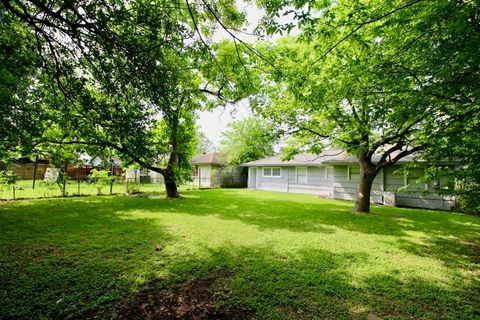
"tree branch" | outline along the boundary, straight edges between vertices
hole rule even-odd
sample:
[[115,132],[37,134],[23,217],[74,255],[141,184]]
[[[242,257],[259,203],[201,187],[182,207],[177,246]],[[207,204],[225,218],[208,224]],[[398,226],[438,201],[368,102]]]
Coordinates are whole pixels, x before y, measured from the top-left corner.
[[39,143],[40,144],[45,142],[47,143],[60,144],[73,145],[77,144],[79,145],[102,146],[107,146],[112,148],[128,156],[138,164],[145,168],[164,175],[165,169],[153,166],[145,161],[141,159],[137,156],[128,151],[125,147],[116,145],[116,144],[106,141],[99,141],[95,142],[89,141],[81,141],[77,140],[67,141],[59,140],[47,139]]
[[338,46],[349,38],[362,28],[365,26],[373,23],[383,19],[399,11],[403,10],[416,4],[424,0],[415,0],[411,2],[406,4],[405,4],[390,11],[384,14],[379,16],[363,22],[357,25],[354,29],[339,40],[332,46],[325,51],[320,57],[312,62],[310,66],[311,67],[323,59]]

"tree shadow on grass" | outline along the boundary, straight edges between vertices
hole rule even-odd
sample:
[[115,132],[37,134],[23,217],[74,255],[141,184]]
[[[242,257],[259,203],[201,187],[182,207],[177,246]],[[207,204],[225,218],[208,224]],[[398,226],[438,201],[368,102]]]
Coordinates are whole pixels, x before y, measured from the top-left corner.
[[82,199],[50,200],[20,203],[0,207],[0,319],[64,318],[90,310],[117,300],[144,278],[151,279],[150,271],[160,257],[155,248],[156,243],[164,245],[172,240],[172,236],[165,231],[154,219],[127,219],[118,212],[118,207],[104,204],[111,204],[107,198],[86,198]]
[[402,250],[423,257],[434,257],[442,261],[444,265],[451,269],[463,270],[465,272],[471,272],[474,274],[480,274],[480,239],[473,239],[465,240],[457,238],[432,237],[425,244],[421,244],[405,239],[397,239],[397,244]]
[[[244,223],[257,226],[261,230],[286,230],[294,232],[312,232],[335,235],[337,228],[370,235],[395,236],[394,240],[388,240],[392,245],[413,254],[437,258],[452,266],[463,260],[467,260],[478,265],[480,242],[480,219],[476,217],[438,211],[374,206],[371,214],[355,214],[352,210],[353,203],[326,199],[305,195],[288,195],[287,200],[284,193],[223,189],[190,192],[186,195],[194,197],[184,199],[173,205],[168,204],[167,211],[182,214],[205,216],[213,215],[222,219],[240,221]],[[419,244],[419,238],[427,244]]]
[[371,214],[358,214],[353,212],[353,202],[318,198],[310,195],[296,195],[258,191],[231,189],[213,190],[194,191],[186,194],[196,198],[188,198],[178,206],[173,206],[169,211],[198,215],[216,215],[221,218],[239,220],[246,223],[256,225],[262,229],[284,229],[296,232],[315,232],[334,233],[336,228],[368,234],[374,234],[394,236],[404,236],[409,231],[423,232],[436,235],[453,236],[478,235],[480,228],[480,218],[437,211],[373,206]]
[[[172,283],[168,280],[161,281],[155,280],[146,284],[143,289],[126,297],[117,306],[118,318],[125,319],[125,314],[132,315],[132,309],[143,318],[174,319],[216,319],[219,312],[232,319],[311,319],[317,317],[321,319],[329,318],[333,319],[350,318],[348,297],[354,290],[348,283],[348,275],[344,269],[363,258],[357,255],[337,255],[321,250],[307,250],[296,257],[278,255],[269,249],[261,248],[248,248],[227,246],[218,250],[205,249],[209,254],[208,258],[191,257],[174,263],[168,267],[174,272],[182,270],[181,274],[177,274],[177,283]],[[188,292],[179,292],[175,288],[190,288],[194,284],[203,282],[209,280],[210,299],[209,304],[195,289]],[[202,314],[203,306],[214,306]],[[191,310],[196,317],[192,317],[192,313],[184,313],[183,310]],[[185,306],[184,301],[189,301],[192,305]],[[174,288],[170,290],[165,295],[165,288]],[[198,307],[192,304],[199,303]]]
[[359,290],[359,294],[355,299],[357,304],[362,305],[373,313],[385,319],[479,319],[480,315],[480,301],[478,294],[480,287],[478,281],[474,281],[468,284],[462,282],[466,279],[459,278],[456,283],[449,287],[415,277],[400,277],[388,274],[381,274],[368,277],[364,280]]
[[[476,289],[472,286],[448,287],[416,277],[390,274],[366,274],[363,279],[352,281],[351,269],[362,265],[366,257],[362,254],[337,254],[322,250],[306,249],[293,256],[279,254],[267,248],[254,248],[226,246],[217,250],[206,249],[209,255],[200,258],[193,256],[186,260],[174,262],[170,267],[175,271],[178,267],[174,264],[182,264],[183,279],[172,287],[188,285],[208,278],[210,294],[210,305],[223,312],[234,312],[242,315],[242,319],[365,319],[370,312],[386,319],[474,319],[478,314],[478,300],[472,299]],[[165,284],[154,280],[139,291],[144,300],[131,299],[138,310],[144,310],[142,303],[157,303],[161,305],[166,302],[158,298],[159,292],[164,292]],[[184,293],[179,298],[191,301],[200,301],[195,298],[196,292]],[[214,311],[195,319],[216,319]],[[178,297],[174,289],[169,297],[171,301]],[[192,317],[185,317],[177,315],[176,319],[192,319]],[[147,309],[155,310],[155,305],[149,305]],[[149,313],[143,313],[144,318],[149,318]],[[124,309],[120,309],[120,319]]]
[[[286,230],[296,232],[317,232],[335,235],[336,228],[369,234],[393,235],[408,242],[398,242],[399,247],[407,251],[415,248],[408,238],[408,232],[422,232],[431,237],[444,237],[448,243],[438,243],[436,250],[411,252],[418,255],[423,254],[451,261],[464,255],[471,256],[473,251],[456,250],[455,242],[472,240],[479,234],[475,218],[437,212],[390,208],[375,208],[372,215],[351,214],[351,203],[326,200],[306,196],[290,197],[286,200],[279,200],[280,194],[267,193],[258,195],[236,190],[191,191],[181,200],[152,199],[136,197],[98,197],[75,199],[34,201],[0,207],[0,262],[2,266],[0,274],[0,312],[3,318],[63,318],[77,314],[88,316],[92,310],[105,306],[101,314],[109,315],[117,300],[146,280],[148,285],[161,289],[182,281],[190,281],[224,269],[235,276],[221,277],[215,283],[216,301],[229,307],[255,312],[257,318],[280,318],[311,319],[315,314],[320,318],[363,318],[371,310],[381,315],[404,318],[413,317],[412,313],[424,311],[426,315],[418,318],[448,318],[451,313],[467,320],[479,303],[471,297],[477,287],[469,279],[460,277],[458,288],[454,289],[413,277],[401,279],[398,275],[366,275],[361,284],[353,285],[348,270],[367,258],[362,253],[342,254],[308,248],[294,256],[277,254],[271,249],[231,246],[214,250],[206,248],[209,257],[190,257],[180,255],[157,263],[165,257],[155,251],[154,240],[164,245],[177,239],[161,226],[158,220],[131,216],[132,210],[159,213],[169,213],[199,216],[213,216],[227,220],[237,220],[257,227],[261,230]],[[169,270],[169,277],[151,282],[156,269]],[[413,297],[422,303],[415,307],[404,296]],[[451,300],[465,305],[457,314]],[[443,296],[440,302],[435,301],[437,295]],[[431,310],[426,305],[440,306]]]
[[[374,235],[394,236],[393,245],[407,252],[424,257],[433,257],[441,260],[451,267],[462,267],[462,261],[466,261],[470,264],[469,268],[478,267],[478,254],[480,246],[480,218],[437,211],[374,206],[371,214],[355,214],[352,210],[353,202],[324,199],[307,195],[290,195],[285,199],[285,194],[268,192],[232,189],[186,191],[184,199],[168,200],[163,198],[129,197],[101,197],[85,199],[93,207],[107,207],[118,215],[123,212],[126,216],[131,209],[159,213],[164,212],[197,216],[213,216],[227,220],[234,220],[256,226],[261,230],[286,230],[294,232],[312,232],[335,235],[337,228]],[[420,244],[410,236],[410,232],[419,233],[425,244]]]

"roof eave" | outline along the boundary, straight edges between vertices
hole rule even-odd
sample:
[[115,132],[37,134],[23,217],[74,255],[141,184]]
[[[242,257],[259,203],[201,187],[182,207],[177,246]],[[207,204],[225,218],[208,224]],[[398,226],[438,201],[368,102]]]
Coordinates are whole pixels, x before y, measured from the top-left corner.
[[306,166],[313,167],[323,166],[322,165],[321,163],[273,163],[267,164],[269,163],[263,164],[252,164],[246,163],[239,166],[244,167],[267,167],[265,166],[271,167],[273,166],[288,167]]

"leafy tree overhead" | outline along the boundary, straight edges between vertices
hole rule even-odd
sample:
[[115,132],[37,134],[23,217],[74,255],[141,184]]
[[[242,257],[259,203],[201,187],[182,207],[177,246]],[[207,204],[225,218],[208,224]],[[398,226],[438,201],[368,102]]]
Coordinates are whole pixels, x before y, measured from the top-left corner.
[[[471,116],[480,113],[478,101],[480,85],[478,80],[480,63],[478,51],[480,45],[478,2],[450,1],[375,1],[363,2],[346,0],[340,1],[260,1],[269,14],[264,23],[268,33],[289,31],[295,25],[300,29],[300,36],[280,40],[278,45],[267,47],[264,52],[275,65],[283,68],[265,73],[256,108],[279,124],[278,132],[291,135],[297,140],[296,145],[315,153],[329,146],[341,147],[349,153],[358,157],[361,172],[357,190],[356,211],[369,212],[371,187],[374,179],[380,170],[395,163],[403,157],[414,154],[440,143],[449,128],[461,129]],[[275,18],[283,14],[291,16],[285,24]]]
[[43,74],[37,74],[37,70],[40,64],[40,60],[35,48],[35,38],[15,19],[5,12],[0,10],[0,52],[0,110],[1,114],[0,121],[0,164],[8,161],[15,152],[21,152],[32,147],[31,137],[38,135],[42,132],[42,116],[40,110],[41,88],[42,84],[38,80]]
[[228,128],[222,135],[219,151],[225,158],[226,162],[232,165],[238,165],[247,162],[274,155],[274,146],[277,141],[277,137],[273,134],[273,125],[260,117],[251,116],[242,120],[237,120],[229,123]]
[[35,37],[37,54],[41,57],[43,70],[49,77],[54,100],[41,110],[51,121],[47,134],[37,136],[37,143],[79,144],[92,147],[109,148],[116,151],[123,158],[164,175],[168,197],[178,197],[177,180],[182,174],[180,168],[186,166],[192,140],[191,135],[194,125],[193,118],[194,110],[202,107],[200,101],[205,100],[205,96],[220,98],[225,75],[221,71],[217,73],[215,79],[205,82],[200,75],[202,71],[221,67],[211,47],[211,37],[218,26],[231,33],[244,22],[244,15],[236,9],[234,1],[209,2],[204,0],[198,1],[131,1],[110,3],[94,1],[71,2],[52,1],[47,4],[37,1],[8,1],[2,1],[5,11]]
[[199,154],[211,152],[214,150],[214,145],[212,141],[202,132],[198,131],[196,135],[197,141],[197,145],[195,150],[195,154]]
[[[463,123],[457,123],[453,124],[444,132],[443,137],[436,139],[437,143],[431,146],[426,150],[425,155],[426,160],[432,164],[427,173],[429,178],[436,179],[447,176],[456,183],[456,188],[443,191],[449,194],[453,194],[457,196],[457,209],[467,212],[479,214],[480,212],[480,113],[476,113]],[[452,163],[456,166],[446,166],[445,163]]]

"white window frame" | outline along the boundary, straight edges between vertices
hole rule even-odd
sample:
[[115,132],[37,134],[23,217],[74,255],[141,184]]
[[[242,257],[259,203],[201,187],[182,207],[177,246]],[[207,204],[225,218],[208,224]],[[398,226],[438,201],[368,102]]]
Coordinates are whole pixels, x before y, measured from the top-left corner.
[[[325,166],[325,180],[329,180],[327,181],[333,180],[334,168],[334,166]],[[329,179],[328,176],[328,169],[332,169],[332,179]]]
[[296,183],[300,183],[298,179],[298,169],[305,169],[305,177],[306,181],[303,183],[308,183],[308,167],[295,167],[295,181]]
[[[262,167],[262,177],[269,178],[281,178],[282,176],[282,168],[280,167]],[[280,171],[280,175],[278,176],[274,176],[273,173],[273,169],[279,169]],[[265,169],[270,169],[270,175],[265,175]]]
[[347,177],[350,182],[352,180],[351,175],[351,168],[358,168],[359,170],[359,175],[360,173],[360,167],[358,166],[348,166],[347,169]]

